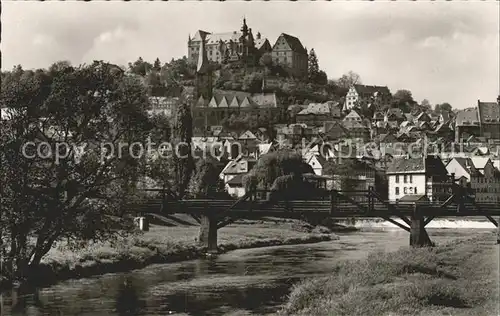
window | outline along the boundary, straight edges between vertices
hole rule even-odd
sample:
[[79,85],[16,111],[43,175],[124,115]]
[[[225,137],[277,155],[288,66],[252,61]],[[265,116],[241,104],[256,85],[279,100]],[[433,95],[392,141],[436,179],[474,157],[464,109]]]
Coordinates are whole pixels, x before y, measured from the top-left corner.
[[396,187],[395,190],[395,195],[399,195],[400,191],[399,193],[399,187]]
[[407,183],[407,175],[404,175],[404,183]]
[[412,175],[409,175],[409,183],[412,183]]
[[408,188],[404,187],[404,194],[407,194],[407,189]]
[[396,183],[399,183],[399,175],[396,175]]
[[415,187],[414,190],[414,194],[417,194],[417,187]]

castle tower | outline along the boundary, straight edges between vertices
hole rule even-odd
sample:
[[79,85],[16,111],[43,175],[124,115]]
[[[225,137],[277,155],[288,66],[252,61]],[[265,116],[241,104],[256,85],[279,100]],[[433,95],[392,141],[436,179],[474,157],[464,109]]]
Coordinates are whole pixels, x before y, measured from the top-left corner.
[[[208,61],[206,47],[206,39],[207,33],[200,31],[201,38],[200,45],[200,50],[198,56],[198,60],[196,72],[196,78],[195,89],[196,87],[195,100],[193,106],[200,106],[205,107],[212,98],[212,73],[211,68]],[[207,109],[199,109],[204,111],[205,127],[206,129],[208,125],[207,122],[208,118],[207,116],[208,114]],[[203,100],[203,104],[198,104],[201,97]]]

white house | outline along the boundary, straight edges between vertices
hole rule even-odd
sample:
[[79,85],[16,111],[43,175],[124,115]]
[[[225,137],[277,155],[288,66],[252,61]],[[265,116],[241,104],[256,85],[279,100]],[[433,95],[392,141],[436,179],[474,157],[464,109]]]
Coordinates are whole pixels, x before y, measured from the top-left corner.
[[411,158],[403,157],[395,158],[389,166],[386,173],[388,177],[388,189],[389,201],[397,201],[407,195],[426,195],[432,201],[442,201],[447,199],[453,193],[451,192],[453,181],[448,175],[446,168],[440,158],[436,156],[429,156],[420,158]]
[[231,161],[224,167],[219,176],[219,178],[223,180],[225,188],[230,195],[238,197],[244,196],[245,192],[243,184],[243,176],[247,174],[252,168],[256,163],[255,159],[241,157],[232,161]]

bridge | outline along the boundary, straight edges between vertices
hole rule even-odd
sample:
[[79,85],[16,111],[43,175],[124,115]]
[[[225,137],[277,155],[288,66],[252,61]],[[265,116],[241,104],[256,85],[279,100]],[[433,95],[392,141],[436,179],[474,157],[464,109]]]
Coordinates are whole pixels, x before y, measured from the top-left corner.
[[[140,203],[131,206],[131,210],[143,215],[164,215],[178,213],[190,214],[200,225],[200,231],[199,242],[210,251],[217,250],[217,230],[239,219],[256,219],[264,217],[272,217],[296,219],[355,218],[381,218],[410,233],[410,246],[433,246],[425,227],[436,217],[451,217],[484,216],[498,228],[498,223],[492,216],[500,216],[500,205],[496,203],[476,203],[472,197],[456,194],[451,195],[446,201],[436,202],[425,201],[393,202],[385,201],[371,187],[369,190],[361,191],[322,190],[312,198],[304,199],[294,198],[293,194],[279,193],[268,190],[257,190],[249,192],[237,200],[196,199],[184,200],[172,200],[167,198],[164,191],[151,189],[147,190],[149,197]],[[395,220],[400,219],[402,223]]]

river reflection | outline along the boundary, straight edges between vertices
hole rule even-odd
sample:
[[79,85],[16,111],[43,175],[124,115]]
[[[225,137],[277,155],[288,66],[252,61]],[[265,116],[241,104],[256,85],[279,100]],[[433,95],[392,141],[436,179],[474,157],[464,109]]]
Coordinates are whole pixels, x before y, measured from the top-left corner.
[[[3,298],[3,315],[86,315],[90,316],[109,315],[221,315],[232,311],[240,310],[259,315],[274,313],[286,299],[291,286],[302,278],[327,274],[333,270],[335,263],[343,260],[364,258],[369,253],[375,251],[392,251],[408,244],[408,234],[400,230],[375,230],[342,234],[340,240],[307,245],[282,246],[233,251],[213,259],[196,260],[173,264],[153,265],[143,269],[126,273],[112,274],[86,279],[65,281],[51,287],[28,291],[29,294],[4,293]],[[477,233],[480,229],[440,230],[428,230],[434,241],[442,242],[458,238],[464,238]],[[479,231],[489,232],[490,228]]]

